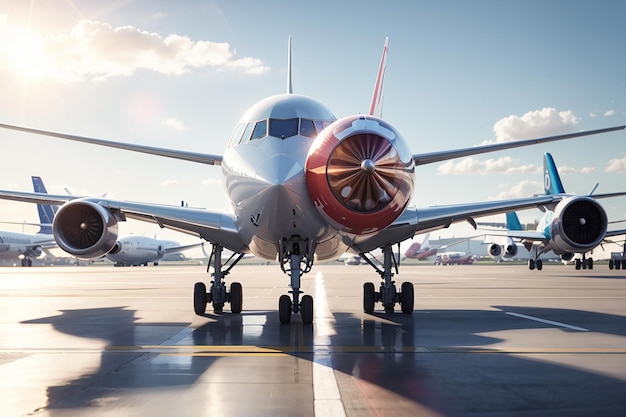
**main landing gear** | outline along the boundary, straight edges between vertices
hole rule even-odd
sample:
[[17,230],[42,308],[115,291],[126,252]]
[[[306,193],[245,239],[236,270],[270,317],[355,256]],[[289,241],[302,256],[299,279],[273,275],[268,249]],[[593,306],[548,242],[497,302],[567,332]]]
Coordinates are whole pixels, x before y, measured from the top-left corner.
[[313,321],[313,298],[309,295],[304,295],[300,300],[301,290],[300,292],[302,275],[310,271],[313,263],[314,255],[314,246],[307,240],[302,240],[299,236],[295,236],[290,239],[281,241],[280,248],[280,265],[283,272],[290,276],[291,296],[287,295],[281,295],[279,299],[279,319],[282,324],[290,323],[292,314],[301,313],[303,324],[311,324]]
[[584,253],[582,255],[582,260],[580,259],[576,259],[575,262],[575,268],[576,270],[585,269],[589,269],[589,270],[593,269],[593,258],[589,257],[587,259]]
[[414,287],[412,283],[404,281],[401,285],[401,291],[397,292],[395,281],[392,280],[394,274],[390,271],[393,265],[398,274],[398,268],[396,260],[393,254],[391,245],[387,245],[382,248],[383,254],[383,268],[382,270],[363,254],[359,255],[378,272],[382,280],[379,291],[376,293],[374,284],[370,282],[364,283],[363,302],[364,313],[373,313],[376,302],[382,302],[384,309],[386,313],[393,313],[396,303],[400,303],[401,311],[405,314],[412,314],[414,307]]
[[[230,271],[244,256],[242,253],[234,254],[223,264],[222,261],[222,255],[223,247],[214,243],[209,260],[207,272],[213,262],[214,271],[211,275],[213,279],[208,293],[206,286],[203,282],[197,282],[194,287],[194,295],[193,299],[194,307],[194,312],[198,315],[204,315],[208,302],[213,304],[214,313],[219,314],[223,312],[223,307],[226,302],[230,302],[232,313],[239,314],[242,310],[242,287],[240,283],[236,282],[231,283],[229,292],[227,289],[223,279]],[[225,269],[224,268],[231,261],[233,262]]]

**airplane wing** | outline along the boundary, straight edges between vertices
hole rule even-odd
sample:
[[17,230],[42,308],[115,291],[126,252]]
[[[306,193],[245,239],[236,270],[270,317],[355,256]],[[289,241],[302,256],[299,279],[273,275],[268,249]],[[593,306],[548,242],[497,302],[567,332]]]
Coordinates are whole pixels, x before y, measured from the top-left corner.
[[2,128],[40,135],[53,137],[80,142],[121,149],[137,152],[161,156],[194,162],[210,165],[221,165],[222,161],[222,156],[218,155],[176,150],[149,146],[132,144],[79,136],[56,132],[42,130],[13,125],[3,124],[0,123],[0,128]]
[[434,206],[423,208],[407,208],[403,214],[391,225],[374,236],[362,236],[355,241],[354,248],[360,252],[369,252],[379,247],[411,238],[415,233],[423,233],[449,227],[451,224],[467,221],[475,227],[475,218],[517,210],[533,208],[558,202],[561,197],[552,195],[543,195],[526,198],[442,206]]
[[463,157],[502,150],[556,141],[578,137],[610,132],[614,131],[623,130],[626,126],[616,126],[614,127],[573,133],[547,137],[501,143],[474,147],[418,154],[412,155],[416,165],[422,165],[449,160],[454,158]]
[[0,199],[43,204],[62,204],[68,201],[80,199],[82,201],[100,205],[114,212],[119,213],[122,218],[129,218],[154,223],[163,228],[167,228],[200,237],[210,242],[218,244],[234,252],[247,252],[248,248],[242,241],[237,231],[233,214],[228,210],[211,210],[178,206],[141,203],[99,198],[81,198],[76,196],[58,195],[0,190]]
[[175,253],[184,251],[188,249],[196,248],[197,247],[202,246],[205,244],[202,242],[198,242],[200,243],[196,243],[187,245],[178,246],[168,247],[165,248],[165,253],[167,254],[171,253]]

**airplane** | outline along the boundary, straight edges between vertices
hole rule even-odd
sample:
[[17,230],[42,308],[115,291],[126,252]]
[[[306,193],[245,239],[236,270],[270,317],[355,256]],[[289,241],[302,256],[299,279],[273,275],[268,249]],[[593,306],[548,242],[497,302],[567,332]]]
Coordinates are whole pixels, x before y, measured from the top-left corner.
[[437,256],[435,260],[435,265],[471,265],[476,260],[476,256],[471,254],[467,254],[464,252],[443,252]]
[[[520,256],[523,251],[530,253],[520,241],[508,236],[497,236],[487,235],[483,243],[488,244],[487,251],[490,257],[494,259],[497,262],[505,260],[510,260]],[[515,212],[506,213],[506,219],[505,228],[509,231],[519,231],[523,230],[522,226]]]
[[[34,225],[41,227],[36,234],[31,234],[7,231],[0,231],[0,259],[6,260],[17,259],[21,259],[21,266],[26,267],[32,266],[32,258],[37,258],[42,255],[44,250],[57,247],[52,231],[52,223],[55,215],[55,211],[53,207],[48,205],[38,204],[37,209],[41,224],[25,223],[19,224]],[[41,177],[31,176],[33,186],[36,192],[47,193]]]
[[138,266],[142,265],[147,266],[150,262],[155,266],[169,254],[179,253],[185,250],[201,246],[204,242],[185,245],[181,245],[177,241],[161,240],[144,236],[131,235],[118,239],[113,247],[105,256],[109,260],[113,261],[115,266]]
[[[390,314],[398,303],[403,313],[410,314],[414,311],[414,290],[412,282],[404,282],[397,288],[394,278],[393,245],[419,234],[444,228],[458,222],[476,223],[474,218],[557,203],[565,197],[557,195],[546,195],[515,199],[418,208],[409,205],[415,186],[415,170],[417,166],[473,155],[622,130],[625,125],[547,137],[425,153],[412,154],[402,135],[382,117],[383,90],[389,39],[385,40],[368,114],[356,114],[338,119],[321,101],[292,92],[291,43],[288,39],[286,92],[262,99],[246,111],[235,128],[222,155],[187,151],[99,139],[1,123],[5,129],[116,148],[221,167],[223,182],[231,206],[223,210],[193,208],[88,197],[58,196],[0,190],[0,198],[22,202],[62,204],[52,225],[55,239],[63,250],[81,258],[97,258],[109,252],[117,240],[118,222],[133,218],[199,236],[212,244],[211,264],[213,269],[209,290],[204,282],[196,282],[193,294],[194,313],[204,315],[210,303],[215,313],[221,313],[228,302],[232,313],[241,313],[243,300],[241,283],[232,281],[228,290],[224,279],[245,253],[251,253],[258,258],[278,261],[281,270],[288,276],[291,290],[278,299],[278,315],[281,323],[288,323],[299,313],[304,324],[313,322],[313,297],[302,292],[301,277],[312,270],[315,261],[335,259],[345,252],[364,254],[381,247],[384,257],[381,267],[373,266],[382,279],[378,292],[372,282],[365,283],[363,289],[364,312],[371,313],[379,301]],[[224,262],[221,255],[225,248],[237,254]]]
[[[544,262],[538,256],[551,251],[563,261],[570,262],[579,253],[581,258],[575,258],[575,269],[593,269],[593,258],[587,258],[586,253],[591,251],[611,237],[625,234],[626,230],[607,230],[609,224],[606,212],[596,199],[626,195],[626,192],[597,195],[593,195],[596,187],[586,196],[578,196],[570,194],[566,194],[553,158],[550,153],[545,153],[543,158],[544,186],[545,195],[563,196],[562,200],[555,205],[549,204],[542,207],[544,214],[538,223],[535,231],[523,231],[517,213],[511,212],[506,214],[508,230],[505,235],[507,242],[503,247],[494,243],[489,248],[489,253],[493,256],[514,257],[516,253],[518,240],[528,251],[532,251],[528,264],[530,270],[541,270]],[[497,235],[496,231],[489,234]]]

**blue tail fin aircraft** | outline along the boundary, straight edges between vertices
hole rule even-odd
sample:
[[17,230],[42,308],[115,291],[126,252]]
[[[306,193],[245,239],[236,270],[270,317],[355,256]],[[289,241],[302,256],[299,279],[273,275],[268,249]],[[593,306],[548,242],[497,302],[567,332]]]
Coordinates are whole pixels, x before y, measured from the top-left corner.
[[531,257],[528,262],[529,269],[541,270],[543,265],[540,255],[552,251],[564,261],[571,261],[578,253],[581,257],[574,260],[576,269],[593,269],[593,258],[585,256],[589,252],[606,241],[607,238],[625,234],[626,230],[607,230],[608,222],[606,211],[596,200],[602,198],[621,196],[626,194],[622,192],[606,194],[579,196],[566,193],[553,158],[550,153],[545,153],[543,161],[544,194],[562,197],[556,204],[545,205],[542,207],[545,212],[534,231],[524,231],[516,213],[510,212],[506,214],[508,244],[503,248],[495,244],[489,246],[489,253],[493,255],[508,254],[510,258],[516,254],[516,242],[523,244],[531,253]]

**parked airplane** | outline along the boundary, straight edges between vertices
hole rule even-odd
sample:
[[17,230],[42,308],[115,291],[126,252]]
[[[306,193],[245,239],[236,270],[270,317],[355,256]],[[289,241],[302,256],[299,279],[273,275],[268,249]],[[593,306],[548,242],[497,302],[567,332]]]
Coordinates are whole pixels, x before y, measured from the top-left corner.
[[[38,204],[37,208],[41,224],[21,223],[19,224],[37,225],[41,229],[35,234],[31,234],[6,231],[0,231],[0,259],[21,259],[21,266],[32,267],[32,258],[37,258],[43,253],[44,249],[53,248],[57,247],[52,231],[52,222],[54,218],[55,212],[54,208],[50,205]],[[36,192],[47,193],[41,177],[31,176],[33,186]]]
[[437,256],[435,260],[435,265],[470,265],[474,263],[476,256],[471,254],[467,254],[464,252],[443,252]]
[[177,253],[203,245],[203,243],[196,243],[188,245],[180,245],[180,243],[174,241],[162,240],[141,236],[132,235],[118,239],[113,247],[105,256],[108,259],[115,262],[115,266],[134,266],[147,265],[152,262],[156,267],[162,259],[168,254]]
[[412,243],[404,253],[405,258],[421,260],[425,260],[436,255],[442,251],[453,246],[466,242],[477,236],[466,237],[445,245],[439,245],[431,246],[429,239],[430,233],[426,233],[422,242],[418,242]]
[[[524,258],[528,258],[530,253],[520,241],[508,236],[500,236],[486,235],[484,243],[489,245],[487,251],[490,257],[491,257],[497,262],[505,260],[511,260],[519,257],[523,254]],[[515,212],[506,213],[506,221],[505,226],[507,231],[519,231],[523,230],[520,222]]]
[[617,230],[607,231],[608,221],[606,211],[595,199],[625,195],[625,192],[597,195],[577,196],[565,193],[557,168],[550,153],[544,153],[544,194],[564,197],[558,204],[548,204],[543,207],[545,213],[539,222],[535,231],[524,231],[515,212],[507,213],[507,225],[509,229],[506,233],[507,244],[504,248],[496,244],[489,246],[489,254],[496,255],[515,256],[517,246],[515,240],[520,240],[521,244],[532,254],[528,262],[529,269],[542,269],[543,263],[539,256],[551,250],[564,261],[573,260],[576,254],[580,254],[581,258],[575,258],[575,269],[593,269],[593,258],[587,258],[586,253],[591,251],[610,237],[625,234],[626,230]]
[[[215,312],[221,312],[228,301],[234,314],[242,311],[242,286],[233,281],[228,292],[224,279],[243,254],[250,252],[259,258],[279,261],[282,271],[289,276],[291,291],[278,299],[280,322],[289,323],[293,314],[301,313],[303,323],[313,322],[313,297],[301,294],[301,276],[310,271],[315,260],[335,259],[346,251],[362,254],[381,247],[385,258],[382,267],[375,267],[382,280],[378,292],[372,282],[364,284],[364,311],[373,312],[376,302],[382,302],[385,312],[393,312],[397,302],[404,313],[410,314],[414,307],[413,283],[404,282],[398,290],[393,279],[392,246],[415,235],[447,227],[453,223],[467,221],[475,225],[474,218],[510,211],[558,203],[564,197],[554,195],[421,208],[407,207],[413,195],[416,166],[477,154],[620,130],[626,126],[534,139],[418,154],[412,154],[400,133],[381,118],[383,85],[388,47],[386,39],[369,112],[337,119],[325,105],[311,98],[293,93],[291,71],[291,41],[288,49],[287,92],[262,99],[245,113],[231,136],[223,156],[110,141],[3,124],[3,128],[213,165],[221,165],[224,185],[231,204],[228,210],[211,210],[122,201],[105,198],[81,198],[0,190],[0,198],[28,202],[46,202],[62,205],[53,224],[54,236],[60,247],[79,257],[96,258],[110,252],[117,238],[117,223],[128,217],[156,223],[161,226],[196,234],[212,244],[212,278],[209,292],[203,282],[196,283],[193,296],[195,313],[202,316],[211,302]],[[223,248],[241,254],[231,261],[222,262]]]

